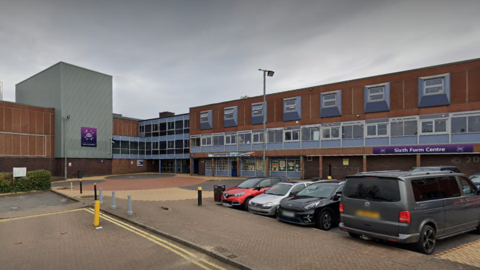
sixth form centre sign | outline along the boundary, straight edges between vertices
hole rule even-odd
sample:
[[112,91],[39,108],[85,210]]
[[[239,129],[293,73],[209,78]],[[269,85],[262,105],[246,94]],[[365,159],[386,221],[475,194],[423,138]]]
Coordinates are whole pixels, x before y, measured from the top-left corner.
[[451,145],[426,145],[404,146],[399,146],[377,147],[373,147],[373,154],[427,154],[432,153],[430,154],[443,153],[456,153],[473,152],[473,144],[453,144]]

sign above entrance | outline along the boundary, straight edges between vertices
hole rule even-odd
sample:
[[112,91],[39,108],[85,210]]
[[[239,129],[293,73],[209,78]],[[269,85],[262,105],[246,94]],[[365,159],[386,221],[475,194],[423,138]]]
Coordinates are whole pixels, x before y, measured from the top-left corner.
[[473,152],[473,144],[454,144],[450,145],[426,145],[404,146],[400,146],[378,147],[373,147],[373,154],[425,154],[448,153],[456,153]]
[[208,157],[234,157],[251,156],[255,156],[255,153],[253,152],[231,152],[229,153],[216,153],[208,154]]

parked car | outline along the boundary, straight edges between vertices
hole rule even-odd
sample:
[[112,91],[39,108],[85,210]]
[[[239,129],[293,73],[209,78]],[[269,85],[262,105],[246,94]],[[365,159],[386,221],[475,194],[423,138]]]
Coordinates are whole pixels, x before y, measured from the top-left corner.
[[337,224],[340,216],[338,207],[340,202],[341,193],[345,182],[331,180],[318,183],[314,183],[306,187],[296,195],[293,197],[289,197],[282,200],[277,210],[277,219],[284,222],[292,223],[302,225],[314,225],[323,230],[328,230],[333,226]]
[[240,208],[240,207],[244,207],[245,210],[248,210],[248,202],[254,197],[263,193],[267,190],[273,185],[279,182],[289,181],[288,179],[281,177],[275,177],[255,177],[247,179],[236,186],[228,188],[223,194],[221,202],[224,206]]
[[469,178],[477,187],[478,188],[480,189],[480,173],[476,173],[470,176],[469,177]]
[[413,172],[389,172],[365,173],[347,177],[341,200],[340,208],[341,218],[340,228],[354,238],[372,238],[401,243],[413,243],[420,252],[430,254],[434,251],[437,239],[443,239],[461,233],[474,230],[480,234],[480,193],[470,179],[459,173],[437,171],[433,172]]
[[257,196],[250,200],[248,206],[248,210],[253,213],[262,215],[275,216],[277,208],[280,203],[282,199],[296,195],[300,191],[304,189],[310,182],[279,182],[273,186],[264,193]]
[[450,171],[458,173],[462,173],[461,172],[456,166],[423,166],[421,167],[414,167],[413,166],[412,171]]

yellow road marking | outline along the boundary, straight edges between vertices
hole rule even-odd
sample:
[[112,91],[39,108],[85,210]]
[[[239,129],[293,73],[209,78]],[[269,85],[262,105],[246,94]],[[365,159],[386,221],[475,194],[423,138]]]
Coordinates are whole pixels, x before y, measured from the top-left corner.
[[[165,240],[161,239],[154,235],[148,233],[128,224],[101,213],[101,217],[123,228],[136,234],[169,250],[186,259],[204,269],[209,270],[211,269],[189,257],[197,258],[197,256],[192,253],[169,242]],[[205,260],[201,259],[204,263],[211,265],[211,266],[221,270],[227,270],[224,268],[219,266]],[[95,212],[91,209],[83,209],[93,214]]]
[[79,209],[69,210],[65,211],[48,213],[44,214],[33,215],[27,216],[10,218],[4,219],[0,219],[0,223],[3,222],[18,220],[30,218],[46,216],[58,214],[73,212],[84,210],[86,209],[81,208]]

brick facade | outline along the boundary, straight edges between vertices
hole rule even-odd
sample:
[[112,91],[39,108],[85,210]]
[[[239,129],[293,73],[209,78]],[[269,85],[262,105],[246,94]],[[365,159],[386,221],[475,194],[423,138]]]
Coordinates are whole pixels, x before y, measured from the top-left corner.
[[112,162],[112,174],[125,174],[132,173],[155,172],[159,172],[159,164],[158,160],[143,160],[144,163],[143,166],[137,166],[137,159],[114,159]]
[[52,158],[26,157],[0,157],[0,172],[13,172],[13,167],[26,167],[27,171],[31,171],[43,169],[49,171],[54,175],[56,163],[56,159]]
[[117,118],[113,118],[113,135],[127,136],[134,137],[139,137],[139,126],[138,121]]

